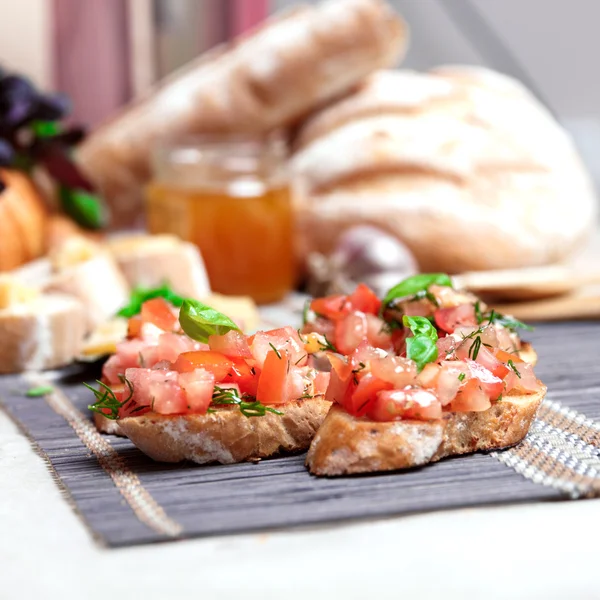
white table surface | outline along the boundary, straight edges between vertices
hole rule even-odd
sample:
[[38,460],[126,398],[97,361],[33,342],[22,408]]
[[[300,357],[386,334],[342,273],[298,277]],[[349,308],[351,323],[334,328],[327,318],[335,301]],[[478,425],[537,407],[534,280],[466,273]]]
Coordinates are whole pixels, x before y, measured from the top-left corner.
[[471,598],[525,598],[529,599],[600,598],[600,574],[598,544],[600,529],[600,500],[570,501],[440,512],[406,517],[285,532],[221,537],[113,550],[98,548],[78,517],[62,497],[45,464],[5,414],[0,411],[0,599],[111,599],[133,596],[146,600],[193,597],[207,599],[260,598],[367,598]]

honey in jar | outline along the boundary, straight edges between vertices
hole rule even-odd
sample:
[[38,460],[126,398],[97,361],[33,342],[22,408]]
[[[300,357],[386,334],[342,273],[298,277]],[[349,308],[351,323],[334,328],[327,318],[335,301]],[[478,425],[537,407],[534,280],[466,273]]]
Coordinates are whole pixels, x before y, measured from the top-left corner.
[[285,146],[280,139],[226,138],[196,140],[163,146],[155,154],[154,177],[147,191],[147,225],[150,233],[171,233],[196,244],[202,253],[212,289],[219,293],[233,295],[249,295],[258,303],[274,302],[281,299],[295,284],[293,237],[292,190],[285,170]]

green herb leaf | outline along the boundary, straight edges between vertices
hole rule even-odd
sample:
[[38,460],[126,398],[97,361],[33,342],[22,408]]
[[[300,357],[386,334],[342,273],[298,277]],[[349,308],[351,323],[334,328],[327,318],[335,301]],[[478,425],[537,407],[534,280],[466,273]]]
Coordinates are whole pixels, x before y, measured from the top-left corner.
[[280,360],[281,358],[281,354],[278,349],[273,345],[275,344],[269,343],[269,345],[275,353]]
[[389,290],[383,300],[382,307],[389,305],[392,301],[401,298],[414,295],[420,292],[426,292],[430,286],[434,284],[443,286],[452,287],[452,283],[450,278],[447,274],[441,273],[433,273],[429,274],[420,274],[407,278]]
[[413,337],[407,338],[406,343],[407,357],[415,362],[419,371],[423,369],[425,365],[436,360],[438,356],[438,351],[436,343],[438,339],[437,330],[427,318],[423,317],[414,317],[405,315],[402,323],[412,331]]
[[57,121],[39,120],[31,122],[30,126],[34,134],[38,138],[46,138],[53,137],[61,133],[62,129],[60,123]]
[[[111,420],[117,420],[119,417],[119,410],[124,406],[132,399],[134,391],[133,384],[124,376],[120,374],[119,379],[127,386],[129,393],[125,400],[119,401],[111,388],[97,379],[100,389],[96,389],[86,383],[82,384],[92,392],[96,398],[95,404],[88,405],[88,409],[92,411],[100,414]],[[107,409],[109,412],[105,412]]]
[[86,228],[93,229],[99,229],[105,226],[108,220],[108,215],[105,207],[100,198],[86,191],[79,189],[71,189],[61,185],[60,190],[60,198],[64,211],[79,224]]
[[517,329],[521,329],[533,332],[534,328],[512,317],[503,315],[496,313],[495,323],[496,323],[513,331]]
[[520,380],[521,377],[521,375],[520,373],[517,369],[512,360],[513,359],[509,359],[507,364],[513,371],[517,376]]
[[303,325],[305,325],[309,322],[311,309],[310,310],[311,300],[307,299],[304,304],[302,316],[302,321]]
[[148,288],[136,287],[132,292],[129,304],[121,309],[116,316],[130,318],[140,313],[142,304],[147,301],[159,297],[163,298],[175,306],[179,307],[183,304],[184,298],[178,295],[169,287],[168,283],[164,282],[160,287],[154,288]]
[[466,374],[463,372],[461,372],[458,376],[458,380],[461,382],[465,380]]
[[183,330],[188,336],[197,341],[207,343],[210,335],[223,335],[232,330],[240,331],[238,326],[228,317],[221,313],[197,300],[186,299],[183,303],[180,312],[179,321]]
[[474,340],[470,348],[469,349],[468,355],[472,360],[476,360],[482,344],[481,337],[482,336],[477,336]]
[[[211,405],[236,405],[242,414],[248,418],[253,417],[265,416],[266,412],[270,412],[281,416],[282,412],[264,405],[253,397],[245,394],[241,397],[236,388],[224,388],[215,386],[212,398]],[[214,412],[214,409],[209,409],[209,412]]]
[[40,397],[53,392],[54,388],[49,385],[44,385],[29,389],[26,393],[26,397]]

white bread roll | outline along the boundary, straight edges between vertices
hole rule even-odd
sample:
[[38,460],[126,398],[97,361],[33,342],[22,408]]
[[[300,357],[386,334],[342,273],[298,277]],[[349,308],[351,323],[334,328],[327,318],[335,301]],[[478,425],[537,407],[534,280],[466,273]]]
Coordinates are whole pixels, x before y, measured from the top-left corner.
[[167,282],[172,290],[181,296],[198,299],[206,297],[210,292],[209,282],[202,258],[198,249],[194,244],[182,241],[175,236],[163,235],[130,235],[118,237],[108,241],[108,247],[131,287],[140,286],[146,288],[158,287]]
[[344,229],[359,223],[373,224],[392,233],[408,245],[422,269],[452,272],[531,266],[557,262],[568,256],[584,241],[594,225],[596,202],[590,180],[568,135],[537,100],[518,82],[492,71],[471,67],[444,67],[427,74],[402,71],[373,74],[356,93],[310,118],[297,137],[293,169],[305,189],[298,207],[303,252],[318,251],[329,253]]
[[[40,295],[36,293],[31,296],[17,298],[13,295],[10,302],[3,304],[0,313],[0,373],[7,373],[54,368],[69,364],[79,352],[85,332],[85,315],[83,306],[78,300],[70,296],[55,294]],[[8,282],[3,282],[0,287],[6,287]]]
[[406,25],[382,0],[330,0],[317,6],[301,6],[268,20],[265,24],[230,44],[209,53],[168,78],[156,90],[124,110],[93,133],[80,147],[77,156],[80,164],[110,202],[115,223],[122,225],[131,223],[139,214],[141,189],[150,176],[150,154],[156,141],[167,136],[229,132],[240,133],[262,133],[291,124],[317,106],[349,90],[371,71],[393,65],[404,52],[406,44]]

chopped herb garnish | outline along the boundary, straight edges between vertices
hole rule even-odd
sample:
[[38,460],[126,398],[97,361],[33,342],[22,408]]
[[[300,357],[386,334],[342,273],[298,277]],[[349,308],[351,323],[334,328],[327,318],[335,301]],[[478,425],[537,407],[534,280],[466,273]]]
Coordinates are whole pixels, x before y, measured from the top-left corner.
[[136,287],[132,292],[129,304],[122,308],[117,314],[118,316],[130,318],[140,313],[142,304],[147,301],[159,297],[163,298],[175,306],[180,307],[183,303],[184,299],[171,290],[166,282],[162,286],[155,288],[148,288]]
[[325,343],[319,342],[320,347],[321,346],[322,351],[330,351],[336,353],[340,353],[338,349],[329,341],[325,335],[323,335],[323,337],[325,341]]
[[478,355],[482,344],[481,337],[477,336],[474,340],[469,350],[468,354],[471,359],[475,361]]
[[466,377],[465,373],[462,373],[462,372],[458,375],[458,379],[460,382],[464,381],[465,377]]
[[521,377],[521,375],[520,373],[517,369],[512,359],[509,359],[507,364],[513,371],[517,376],[520,380]]
[[55,389],[49,385],[44,385],[29,389],[26,393],[26,397],[40,397],[52,393]]
[[269,343],[269,345],[276,354],[279,359],[282,359],[281,354],[277,348],[275,347],[273,343]]
[[358,373],[365,369],[366,367],[365,363],[361,362],[359,362],[359,367],[355,369],[352,370],[352,373]]
[[[111,388],[103,382],[96,380],[100,387],[98,390],[84,382],[84,386],[91,390],[96,398],[96,402],[88,406],[89,410],[99,413],[109,419],[114,420],[119,419],[119,410],[131,400],[134,392],[133,385],[125,376],[119,374],[119,379],[128,387],[129,394],[125,400],[119,401]],[[109,412],[104,412],[108,410]]]
[[145,360],[141,352],[139,352],[138,354],[139,364],[140,362],[140,367],[145,368]]
[[492,309],[489,313],[482,314],[479,301],[475,305],[475,312],[478,324],[488,321],[490,325],[495,323],[509,329],[514,332],[517,329],[522,329],[530,331],[533,331],[534,328],[510,316],[506,316],[499,313]]
[[308,356],[308,354],[306,354],[302,356],[295,362],[295,365],[298,365],[302,360]]
[[502,394],[499,394],[501,395],[497,398],[497,402],[503,401],[502,400]]
[[[266,412],[270,412],[281,416],[283,413],[270,407],[264,405],[252,396],[246,394],[240,395],[236,388],[223,388],[215,385],[211,405],[233,405],[237,406],[242,414],[248,418],[252,417],[265,416]],[[209,408],[210,413],[215,411]]]

